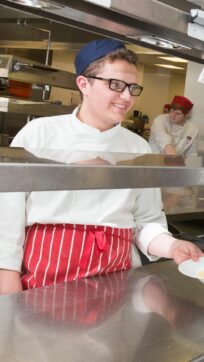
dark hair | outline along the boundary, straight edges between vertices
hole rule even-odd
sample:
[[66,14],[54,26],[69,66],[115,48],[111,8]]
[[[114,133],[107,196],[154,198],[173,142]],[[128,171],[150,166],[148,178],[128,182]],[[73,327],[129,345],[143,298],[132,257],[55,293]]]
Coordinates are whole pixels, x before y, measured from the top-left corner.
[[138,58],[137,54],[134,52],[124,47],[117,49],[109,53],[105,56],[96,60],[87,66],[83,73],[83,75],[87,77],[90,76],[95,76],[100,70],[104,65],[107,62],[113,63],[116,60],[124,60],[131,64],[135,65],[135,67],[137,66]]

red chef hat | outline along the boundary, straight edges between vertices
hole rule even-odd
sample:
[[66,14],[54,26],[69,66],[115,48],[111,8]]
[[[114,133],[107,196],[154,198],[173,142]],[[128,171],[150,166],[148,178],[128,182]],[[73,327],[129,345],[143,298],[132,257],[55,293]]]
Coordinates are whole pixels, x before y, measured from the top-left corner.
[[175,95],[173,99],[171,105],[172,107],[172,105],[176,105],[182,108],[187,111],[187,112],[191,110],[193,106],[193,103],[187,98],[183,96],[179,96]]

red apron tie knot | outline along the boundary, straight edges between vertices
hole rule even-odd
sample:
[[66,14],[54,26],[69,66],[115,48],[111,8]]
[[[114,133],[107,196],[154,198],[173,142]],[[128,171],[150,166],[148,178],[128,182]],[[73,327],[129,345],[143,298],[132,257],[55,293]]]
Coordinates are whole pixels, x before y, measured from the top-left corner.
[[104,252],[106,249],[107,242],[105,234],[103,231],[93,231],[89,230],[88,232],[86,244],[84,251],[83,256],[80,263],[80,267],[84,270],[86,270],[89,262],[91,251],[93,247],[93,245],[95,242],[99,253]]
[[107,242],[105,233],[102,231],[96,231],[95,233],[95,237],[98,249],[100,250],[98,251],[104,251],[106,250]]

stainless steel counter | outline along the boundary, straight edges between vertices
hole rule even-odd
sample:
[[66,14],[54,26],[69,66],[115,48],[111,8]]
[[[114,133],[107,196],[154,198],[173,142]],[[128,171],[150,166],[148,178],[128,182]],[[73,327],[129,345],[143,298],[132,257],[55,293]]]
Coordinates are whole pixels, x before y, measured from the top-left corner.
[[92,189],[113,189],[136,188],[162,187],[199,186],[204,186],[204,168],[200,166],[203,161],[202,157],[195,157],[186,165],[182,157],[178,156],[153,155],[151,154],[144,155],[128,154],[117,152],[84,151],[75,149],[71,150],[59,150],[49,149],[29,150],[32,154],[22,149],[14,148],[0,147],[0,192],[27,191],[69,190]]
[[166,261],[146,266],[134,271],[113,273],[103,277],[84,279],[65,284],[37,289],[7,296],[0,296],[0,362],[36,362],[40,361],[47,362],[86,362],[91,360],[95,361],[118,362],[150,362],[154,361],[179,362],[190,361],[197,356],[204,355],[204,285],[198,280],[186,277],[179,273],[174,262],[170,261]]

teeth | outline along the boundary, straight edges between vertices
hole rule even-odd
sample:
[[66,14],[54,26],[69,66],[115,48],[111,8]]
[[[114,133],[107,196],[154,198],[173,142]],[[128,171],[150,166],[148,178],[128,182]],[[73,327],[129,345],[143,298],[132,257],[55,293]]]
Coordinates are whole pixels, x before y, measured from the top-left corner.
[[115,104],[115,106],[121,109],[125,109],[127,107],[123,106],[125,105]]

